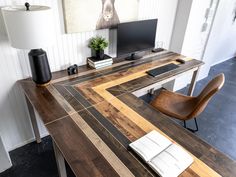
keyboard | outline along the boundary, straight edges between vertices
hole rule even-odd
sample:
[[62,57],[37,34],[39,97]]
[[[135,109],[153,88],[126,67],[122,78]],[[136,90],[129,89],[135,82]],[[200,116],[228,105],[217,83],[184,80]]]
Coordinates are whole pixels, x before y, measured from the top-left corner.
[[158,76],[159,75],[175,69],[179,67],[178,65],[171,63],[172,64],[168,64],[154,69],[147,71],[146,73],[154,77]]

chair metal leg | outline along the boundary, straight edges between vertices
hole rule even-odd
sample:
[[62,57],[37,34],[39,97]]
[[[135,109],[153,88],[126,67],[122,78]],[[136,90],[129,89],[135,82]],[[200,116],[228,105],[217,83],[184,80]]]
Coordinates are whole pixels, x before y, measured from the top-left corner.
[[153,95],[154,95],[154,88],[153,88],[149,90],[148,89],[148,94]]
[[198,131],[198,126],[196,118],[194,118],[195,124],[196,129],[187,128],[186,125],[186,121],[184,119],[184,128],[185,128],[194,133]]

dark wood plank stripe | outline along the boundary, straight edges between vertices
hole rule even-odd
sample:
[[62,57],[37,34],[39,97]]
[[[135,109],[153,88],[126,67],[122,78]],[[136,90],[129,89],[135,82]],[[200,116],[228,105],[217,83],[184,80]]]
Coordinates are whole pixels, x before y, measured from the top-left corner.
[[91,107],[87,109],[90,113],[91,114],[96,118],[98,122],[104,126],[115,138],[116,136],[116,138],[123,146],[127,148],[128,146],[131,142],[128,138],[121,133],[113,124],[98,111],[93,107]]
[[103,75],[98,72],[94,72],[92,73],[91,73],[84,75],[73,78],[63,81],[56,83],[58,84],[69,85],[73,85],[87,81],[93,79],[98,78],[102,76]]
[[172,120],[168,117],[156,110],[151,106],[140,99],[129,93],[127,93],[117,97],[117,98],[123,102],[139,114],[150,122],[157,127],[162,131],[168,136],[178,143],[195,156],[200,159],[210,167],[223,176],[236,176],[235,162],[227,157],[223,154],[190,132],[186,130]]
[[78,90],[77,90],[72,86],[65,86],[66,89],[74,96],[76,100],[80,102],[84,107],[89,107],[92,105],[88,102],[90,101],[88,101],[80,94]]
[[76,80],[67,84],[68,85],[76,85],[80,83],[92,80],[98,79],[102,77],[102,74],[101,74],[97,72],[96,74],[94,73],[96,75],[92,76],[83,78],[82,79]]
[[63,85],[59,85],[55,84],[53,85],[58,91],[67,101],[75,110],[75,111],[79,111],[85,108],[76,98],[75,100],[75,97],[70,93],[68,91]]
[[[218,171],[219,174],[222,174],[222,176],[233,177],[235,177],[236,175],[236,161],[233,160],[229,158],[225,155],[217,150],[213,147],[212,147],[206,152],[204,152],[204,155],[199,159],[205,162],[208,166],[212,166],[212,167],[216,168],[215,171]],[[216,164],[217,161],[217,166]]]
[[142,88],[144,88],[150,85],[155,83],[152,79],[151,77],[153,76],[145,75],[147,76],[140,77],[136,79],[134,79],[130,81],[120,84],[119,86],[124,89],[130,92],[132,92],[136,90],[138,90]]
[[111,87],[106,90],[112,94],[112,95],[117,96],[121,95],[122,94],[127,92],[127,90],[126,90],[122,87],[120,85],[116,85],[118,86]]
[[115,176],[119,176],[113,168],[101,154],[82,131],[78,127],[70,117],[65,117],[67,118],[62,119],[50,124],[46,125],[47,129],[59,148],[68,163],[71,167],[71,168],[78,177],[99,176],[108,176],[106,177]]
[[[95,109],[90,109],[88,110],[84,110],[79,113],[81,116],[89,125],[109,147],[131,171],[135,176],[139,177],[156,176],[156,175],[144,162],[144,164],[139,161],[136,157],[131,154],[123,144],[127,145],[127,143],[122,141],[124,141],[124,138],[128,143],[129,145],[129,140],[123,137],[120,138],[118,134],[114,134],[115,131],[110,129],[109,126],[100,119],[102,115],[99,115],[100,118],[97,117],[97,112],[96,114],[92,113]],[[117,128],[112,127],[115,129]]]

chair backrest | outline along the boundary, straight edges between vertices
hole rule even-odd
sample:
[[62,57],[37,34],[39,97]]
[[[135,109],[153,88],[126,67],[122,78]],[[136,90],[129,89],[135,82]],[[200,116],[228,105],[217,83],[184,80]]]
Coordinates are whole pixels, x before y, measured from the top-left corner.
[[194,110],[191,114],[191,117],[195,117],[199,115],[205,108],[210,100],[213,96],[215,94],[223,87],[225,81],[225,77],[223,73],[221,73],[211,80],[202,91],[196,98],[196,106]]

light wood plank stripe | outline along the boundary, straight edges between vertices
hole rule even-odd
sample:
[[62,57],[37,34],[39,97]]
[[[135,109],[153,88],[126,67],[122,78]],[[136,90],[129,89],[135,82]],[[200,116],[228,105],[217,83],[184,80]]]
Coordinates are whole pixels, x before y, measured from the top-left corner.
[[70,116],[72,119],[83,132],[87,137],[99,151],[114,169],[120,176],[134,177],[133,173],[124,165],[121,161],[112,151],[103,141],[96,133],[81,117],[78,113],[74,113],[70,111],[75,111],[70,105],[51,84],[47,88],[59,103],[65,110],[65,111],[69,110],[68,114],[72,114]]

